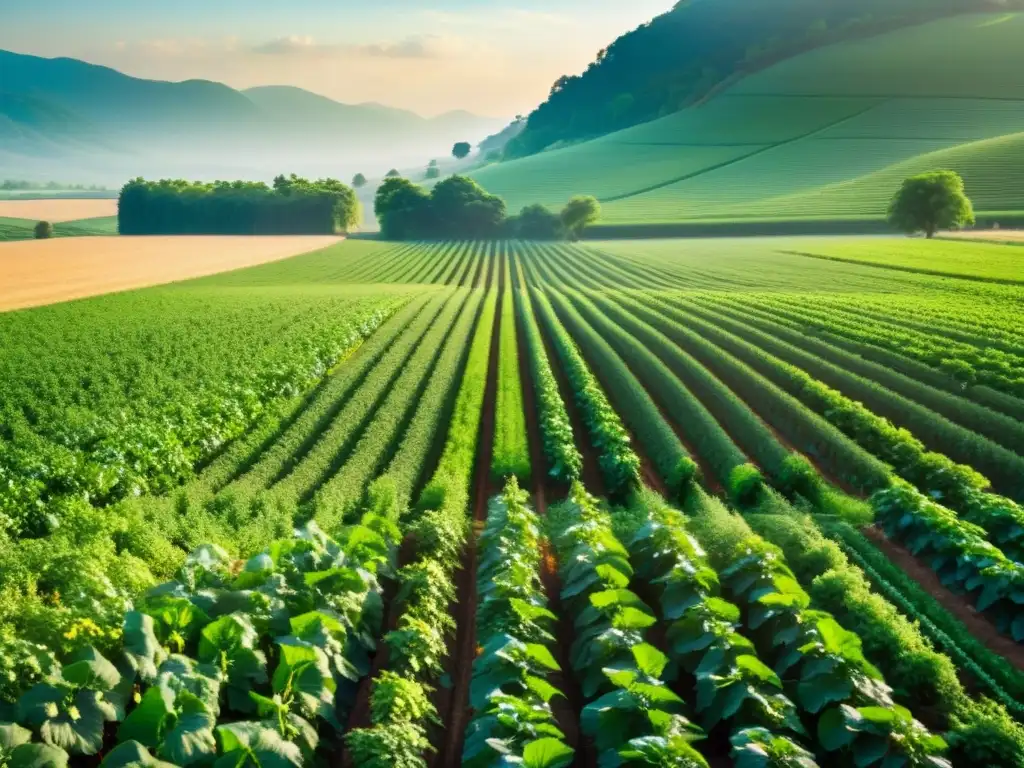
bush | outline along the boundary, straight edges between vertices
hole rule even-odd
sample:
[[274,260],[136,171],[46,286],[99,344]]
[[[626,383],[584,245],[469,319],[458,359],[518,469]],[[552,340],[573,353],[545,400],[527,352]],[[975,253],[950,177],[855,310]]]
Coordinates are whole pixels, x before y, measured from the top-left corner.
[[53,235],[53,225],[47,221],[39,221],[34,228],[34,235],[35,239],[50,239]]
[[565,231],[560,217],[556,214],[549,211],[544,205],[534,204],[523,208],[516,220],[515,234],[518,238],[528,240],[560,240],[565,238]]

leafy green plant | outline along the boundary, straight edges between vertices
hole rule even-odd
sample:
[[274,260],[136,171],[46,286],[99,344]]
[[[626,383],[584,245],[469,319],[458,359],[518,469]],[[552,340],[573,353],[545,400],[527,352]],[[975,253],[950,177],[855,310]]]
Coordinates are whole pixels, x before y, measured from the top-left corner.
[[829,752],[844,750],[851,753],[856,764],[865,768],[876,765],[894,766],[895,768],[925,766],[929,768],[952,768],[952,764],[942,756],[948,746],[940,736],[932,734],[911,716],[910,712],[902,707],[867,707],[855,708],[845,704],[824,713],[818,724],[819,743]]
[[818,768],[813,754],[788,738],[775,735],[765,728],[748,728],[735,732],[731,738],[732,749],[731,754],[735,768]]

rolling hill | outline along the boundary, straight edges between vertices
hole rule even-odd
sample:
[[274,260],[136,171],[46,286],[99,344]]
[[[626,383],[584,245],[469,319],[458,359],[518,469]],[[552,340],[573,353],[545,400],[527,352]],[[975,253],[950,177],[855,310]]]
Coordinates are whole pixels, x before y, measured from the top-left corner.
[[593,194],[602,200],[606,224],[661,223],[703,219],[881,215],[900,181],[909,173],[949,166],[964,169],[968,189],[983,212],[1022,209],[1024,178],[1008,169],[999,158],[1011,156],[1024,128],[1024,83],[1016,75],[1024,64],[1024,14],[965,14],[809,51],[745,78],[700,105],[595,140],[484,168],[472,174],[490,191],[505,197],[512,210],[535,201],[556,207],[573,194]]
[[349,176],[357,172],[380,173],[397,164],[417,162],[435,153],[447,153],[455,140],[481,140],[506,122],[458,111],[431,118],[377,104],[345,105],[298,88],[277,85],[240,91],[209,81],[164,82],[135,78],[108,68],[66,58],[50,59],[0,51],[0,176],[57,178],[117,184],[137,175],[208,178],[273,176],[283,171],[316,176]]

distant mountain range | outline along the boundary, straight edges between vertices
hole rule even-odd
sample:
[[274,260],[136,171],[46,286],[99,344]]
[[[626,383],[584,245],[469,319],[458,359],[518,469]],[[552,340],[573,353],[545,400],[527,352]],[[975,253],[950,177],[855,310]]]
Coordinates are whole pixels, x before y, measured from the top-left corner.
[[432,118],[374,103],[347,105],[293,86],[268,86],[239,91],[217,82],[194,80],[177,83],[139,79],[108,68],[68,58],[51,59],[0,51],[0,176],[114,183],[139,175],[208,178],[246,177],[261,178],[288,171],[313,176],[381,175],[391,167],[424,162],[430,157],[446,155],[455,141],[479,141],[507,122],[457,110]]

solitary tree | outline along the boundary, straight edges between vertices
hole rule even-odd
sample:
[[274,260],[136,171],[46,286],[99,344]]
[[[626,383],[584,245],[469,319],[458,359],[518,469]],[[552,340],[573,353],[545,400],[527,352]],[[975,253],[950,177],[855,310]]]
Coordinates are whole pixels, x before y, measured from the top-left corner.
[[386,173],[386,178],[397,178],[401,177],[400,172],[396,169],[391,169]]
[[363,173],[357,173],[354,177],[352,181],[352,186],[358,189],[363,187],[367,184],[367,180]]
[[431,165],[426,170],[426,179],[435,179],[440,177],[440,168],[435,165]]
[[472,148],[470,142],[457,142],[453,148],[452,153],[455,158],[460,160],[466,158],[470,153]]
[[597,221],[600,215],[600,205],[596,198],[589,196],[577,196],[572,198],[561,212],[561,220],[566,232],[572,240],[578,240],[587,226]]
[[53,227],[51,223],[47,221],[40,221],[35,225],[34,232],[35,239],[50,239],[53,235]]
[[890,203],[888,215],[889,222],[895,227],[907,233],[922,231],[931,239],[939,229],[957,229],[975,222],[972,203],[966,195],[962,178],[954,171],[942,170],[923,174],[906,179]]

